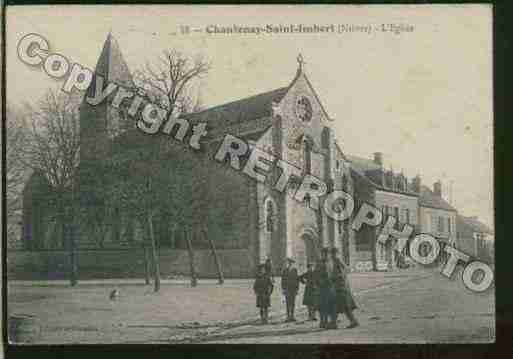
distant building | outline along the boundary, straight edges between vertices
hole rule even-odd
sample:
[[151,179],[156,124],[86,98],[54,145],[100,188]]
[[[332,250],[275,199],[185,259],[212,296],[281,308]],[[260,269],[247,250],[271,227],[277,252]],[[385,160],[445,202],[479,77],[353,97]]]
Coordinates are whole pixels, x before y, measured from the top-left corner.
[[[355,156],[348,156],[354,170],[353,175],[356,179],[355,191],[360,198],[367,197],[366,201],[382,211],[384,224],[388,216],[396,217],[396,228],[400,230],[407,223],[416,229],[418,225],[418,203],[419,191],[412,187],[407,178],[401,173],[395,173],[391,170],[384,170],[382,153],[376,151],[372,160]],[[362,260],[371,261],[375,270],[387,270],[395,268],[397,254],[393,249],[393,241],[388,241],[386,245],[376,244],[377,234],[381,227],[377,227],[356,234],[356,252],[365,252],[356,254]]]
[[428,233],[446,244],[454,245],[456,239],[457,227],[456,218],[457,210],[448,203],[442,196],[442,185],[440,181],[435,182],[432,190],[420,183],[420,176],[417,180],[420,185],[419,208],[419,229],[421,233]]
[[494,234],[492,230],[478,219],[476,216],[466,217],[458,214],[457,219],[457,237],[455,245],[458,249],[471,256],[489,263],[494,262]]

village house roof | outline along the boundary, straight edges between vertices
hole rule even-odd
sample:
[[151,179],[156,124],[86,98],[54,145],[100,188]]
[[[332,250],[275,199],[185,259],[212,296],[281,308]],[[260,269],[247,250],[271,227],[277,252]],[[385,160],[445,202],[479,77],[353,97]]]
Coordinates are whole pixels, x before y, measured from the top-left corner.
[[446,201],[442,197],[437,195],[426,186],[421,186],[420,194],[419,199],[419,205],[423,207],[427,207],[436,209],[440,209],[448,211],[458,211],[453,207]]
[[489,234],[493,234],[493,231],[485,224],[481,222],[475,217],[471,216],[469,217],[458,215],[457,218],[457,225],[458,231],[465,232],[469,233],[474,232]]
[[357,173],[362,176],[367,180],[367,183],[373,186],[377,189],[384,191],[392,192],[406,195],[415,196],[418,194],[412,191],[403,191],[386,187],[383,186],[375,181],[369,173],[376,171],[383,171],[383,167],[376,163],[371,159],[361,157],[352,155],[347,155],[348,160],[351,162],[352,166],[351,166],[355,173]]

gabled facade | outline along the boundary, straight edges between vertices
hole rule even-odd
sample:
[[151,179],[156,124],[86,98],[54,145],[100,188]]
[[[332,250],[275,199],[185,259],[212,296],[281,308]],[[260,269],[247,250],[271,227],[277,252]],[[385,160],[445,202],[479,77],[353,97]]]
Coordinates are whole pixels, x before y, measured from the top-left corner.
[[457,226],[456,218],[457,214],[456,209],[449,204],[442,196],[442,183],[439,181],[433,185],[433,191],[421,184],[419,200],[419,228],[421,233],[428,233],[443,242],[450,245],[454,246],[456,240]]
[[[328,190],[344,190],[351,194],[353,190],[349,164],[336,142],[329,118],[319,99],[300,66],[294,79],[287,89],[282,98],[273,101],[272,106],[271,125],[263,135],[254,141],[255,146],[270,152],[276,157],[300,169],[302,176],[312,175],[328,184]],[[269,255],[277,264],[287,257],[296,258],[300,270],[305,270],[307,262],[317,260],[321,247],[336,247],[346,261],[350,261],[351,243],[354,237],[348,223],[337,222],[328,217],[322,209],[316,210],[311,209],[308,200],[301,202],[294,198],[294,193],[297,189],[298,183],[291,183],[282,194],[272,187],[279,172],[267,183],[258,183],[256,188],[259,223],[268,223],[268,218],[271,212],[276,218],[274,229],[266,225],[259,228],[259,250],[258,261],[262,261]]]

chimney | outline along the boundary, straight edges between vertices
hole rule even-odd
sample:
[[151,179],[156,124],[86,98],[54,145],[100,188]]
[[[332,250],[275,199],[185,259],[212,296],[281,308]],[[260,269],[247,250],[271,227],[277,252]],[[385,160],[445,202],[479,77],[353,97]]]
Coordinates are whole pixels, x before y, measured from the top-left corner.
[[413,178],[411,183],[412,185],[412,191],[416,193],[420,193],[421,183],[421,179],[420,175],[415,175],[417,176]]
[[373,160],[375,164],[382,166],[383,164],[383,156],[382,152],[375,152],[374,155],[374,160]]
[[433,191],[437,196],[442,197],[442,184],[439,180],[433,184]]

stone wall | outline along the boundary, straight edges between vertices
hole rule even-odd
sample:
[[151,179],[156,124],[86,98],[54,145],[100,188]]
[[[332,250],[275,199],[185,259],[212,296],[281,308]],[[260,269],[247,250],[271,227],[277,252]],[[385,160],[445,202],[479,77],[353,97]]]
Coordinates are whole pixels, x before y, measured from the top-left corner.
[[[144,252],[142,248],[137,249],[115,250],[84,250],[78,251],[78,267],[79,279],[126,278],[144,278]],[[18,251],[12,250],[7,252],[7,267],[9,279],[39,279],[46,280],[67,278],[67,269],[69,265],[69,253],[65,251]],[[253,276],[255,267],[254,258],[251,251],[243,249],[236,249],[232,250],[219,250],[218,255],[226,278],[245,278]],[[190,271],[188,254],[186,250],[161,249],[159,254],[161,275],[165,279],[175,275],[189,275]],[[211,250],[195,250],[195,257],[196,270],[200,278],[214,278],[218,275]]]

